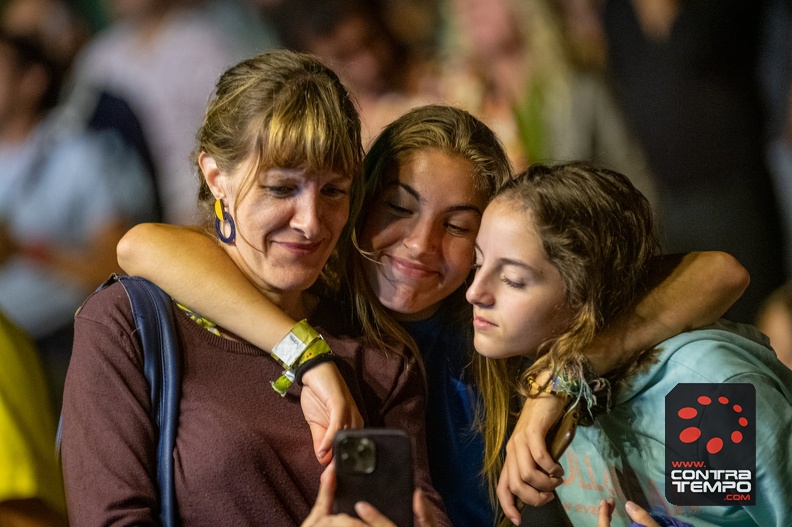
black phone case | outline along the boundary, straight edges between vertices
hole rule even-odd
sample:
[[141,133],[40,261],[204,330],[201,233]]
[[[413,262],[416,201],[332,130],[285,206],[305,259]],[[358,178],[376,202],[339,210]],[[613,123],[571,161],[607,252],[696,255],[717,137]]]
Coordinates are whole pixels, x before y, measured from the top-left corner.
[[[354,509],[355,503],[362,501],[368,502],[399,527],[413,527],[412,499],[414,483],[411,440],[404,431],[391,429],[360,429],[358,430],[344,430],[337,433],[334,439],[334,458],[337,482],[334,503],[336,512],[358,517]],[[365,437],[376,445],[376,463],[371,473],[362,473],[346,468],[340,460],[339,443],[347,437]]]

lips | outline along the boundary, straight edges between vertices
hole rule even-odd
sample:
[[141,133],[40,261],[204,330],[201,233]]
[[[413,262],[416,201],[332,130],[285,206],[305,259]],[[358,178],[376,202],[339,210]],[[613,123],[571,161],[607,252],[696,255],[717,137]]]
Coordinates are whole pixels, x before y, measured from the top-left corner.
[[283,248],[290,253],[297,255],[308,255],[317,251],[322,246],[321,242],[314,242],[310,243],[300,242],[285,242],[277,241],[273,243]]
[[422,264],[409,260],[393,256],[389,256],[393,270],[404,276],[411,278],[424,278],[437,275],[438,272]]
[[497,325],[485,318],[480,316],[476,315],[473,320],[473,325],[476,330],[485,330],[497,327]]

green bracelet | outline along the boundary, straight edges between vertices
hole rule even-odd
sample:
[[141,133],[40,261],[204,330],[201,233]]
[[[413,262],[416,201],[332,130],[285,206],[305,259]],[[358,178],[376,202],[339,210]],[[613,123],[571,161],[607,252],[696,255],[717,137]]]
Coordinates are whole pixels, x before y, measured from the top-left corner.
[[287,391],[295,380],[295,372],[302,364],[323,354],[330,353],[331,349],[323,338],[305,319],[294,325],[292,329],[273,349],[271,355],[284,369],[280,377],[271,383],[274,390],[282,396],[286,395]]
[[273,348],[271,354],[285,369],[293,369],[295,364],[306,350],[321,336],[315,329],[308,324],[307,320],[301,320],[295,324],[287,335],[277,344]]

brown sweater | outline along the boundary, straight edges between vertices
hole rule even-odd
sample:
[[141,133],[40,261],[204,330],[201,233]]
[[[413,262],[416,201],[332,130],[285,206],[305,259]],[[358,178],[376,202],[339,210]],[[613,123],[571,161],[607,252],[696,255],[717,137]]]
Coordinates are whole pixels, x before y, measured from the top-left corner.
[[[302,414],[296,386],[283,399],[269,385],[282,372],[276,362],[249,343],[231,341],[207,332],[176,308],[177,327],[183,355],[182,393],[175,453],[175,490],[183,526],[257,525],[278,526],[299,525],[308,514],[316,498],[322,466],[316,461],[309,429]],[[148,385],[142,373],[142,352],[136,339],[129,302],[121,285],[115,284],[89,297],[76,317],[75,343],[64,394],[62,459],[71,527],[107,525],[157,525],[159,511],[156,482],[156,435],[151,421]],[[333,328],[325,325],[321,330],[336,354],[344,360],[338,363],[367,426],[402,428],[414,438],[416,484],[427,492],[441,525],[448,525],[438,494],[431,487],[427,466],[424,431],[425,391],[416,363],[401,354],[367,348],[352,339],[330,338]],[[333,309],[323,304],[316,311],[328,313]]]

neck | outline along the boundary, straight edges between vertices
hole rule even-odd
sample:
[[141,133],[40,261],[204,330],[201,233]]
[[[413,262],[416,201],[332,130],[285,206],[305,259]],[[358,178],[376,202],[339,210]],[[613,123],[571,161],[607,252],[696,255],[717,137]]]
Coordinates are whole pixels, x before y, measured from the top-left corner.
[[[261,278],[247,263],[236,245],[219,244],[246,278],[273,304],[290,317],[296,320],[306,319],[311,314],[318,303],[318,299],[306,291],[293,290],[287,291],[274,287]],[[245,243],[238,231],[237,235],[236,244]]]
[[413,313],[401,313],[393,311],[390,311],[391,316],[398,322],[419,322],[427,319],[434,315],[438,311],[441,304],[439,301],[438,303],[428,307],[420,311]]
[[274,294],[270,292],[262,291],[270,300],[290,317],[295,320],[301,320],[309,318],[318,302],[318,299],[305,291],[297,293],[281,294]]

